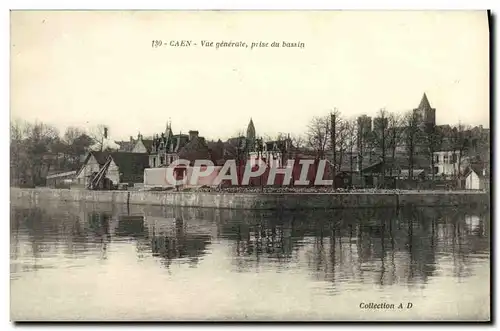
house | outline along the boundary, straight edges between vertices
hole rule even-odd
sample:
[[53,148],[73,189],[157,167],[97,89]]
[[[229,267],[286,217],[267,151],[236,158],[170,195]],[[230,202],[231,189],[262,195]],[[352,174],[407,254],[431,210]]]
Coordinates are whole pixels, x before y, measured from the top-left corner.
[[460,152],[451,150],[442,150],[433,153],[434,160],[434,170],[433,168],[434,175],[441,176],[447,178],[455,177],[459,175],[459,174],[463,174],[469,163],[469,157],[464,155],[460,156]]
[[138,138],[130,152],[135,153],[145,153],[149,154],[152,152],[153,140],[154,139],[144,139],[143,135],[142,134],[138,134]]
[[478,165],[472,165],[468,166],[464,174],[465,181],[464,185],[465,189],[470,190],[484,190],[489,189],[489,185],[488,174],[485,168]]
[[106,162],[107,158],[110,154],[108,152],[90,151],[86,156],[83,162],[82,166],[76,174],[75,179],[74,186],[87,187],[89,179],[94,173],[98,173],[99,171]]
[[426,158],[417,156],[414,157],[410,175],[410,163],[408,157],[400,156],[393,160],[391,159],[387,159],[384,164],[381,160],[367,167],[362,170],[364,185],[368,187],[376,187],[383,184],[384,186],[397,187],[401,186],[397,183],[408,182],[423,182],[426,178],[426,176],[429,172],[429,162]]
[[99,188],[104,188],[111,189],[123,184],[130,185],[143,182],[144,174],[144,169],[149,168],[149,155],[145,153],[119,152],[89,152],[83,165],[76,175],[75,185],[88,188],[92,182],[96,179],[98,175],[102,177],[102,180],[99,180]]
[[[167,166],[179,158],[179,153],[184,146],[190,141],[190,135],[182,134],[174,135],[171,128],[171,124],[167,124],[165,132],[160,135],[156,134],[153,138],[151,146],[151,150],[149,153],[149,164],[151,168],[154,168]],[[193,135],[195,131],[191,131],[190,134]]]
[[70,171],[68,172],[60,173],[48,175],[46,178],[46,185],[47,187],[56,188],[69,188],[74,179],[76,175],[77,171]]
[[272,167],[285,167],[288,159],[294,159],[299,152],[297,149],[292,146],[291,138],[287,137],[287,138],[278,140],[263,142],[262,139],[256,139],[253,150],[249,150],[249,160],[253,166],[255,165],[259,159],[269,166]]
[[220,139],[216,142],[212,141],[207,142],[207,146],[210,154],[210,160],[216,165],[223,165],[224,163],[224,144]]
[[121,147],[117,150],[120,152],[132,152],[137,142],[136,139],[135,141],[131,135],[129,141],[116,141],[114,142],[120,146]]
[[199,132],[193,130],[189,132],[189,141],[182,147],[178,153],[178,158],[190,161],[190,164],[193,165],[196,160],[210,160],[211,154],[206,142],[204,138],[199,136]]

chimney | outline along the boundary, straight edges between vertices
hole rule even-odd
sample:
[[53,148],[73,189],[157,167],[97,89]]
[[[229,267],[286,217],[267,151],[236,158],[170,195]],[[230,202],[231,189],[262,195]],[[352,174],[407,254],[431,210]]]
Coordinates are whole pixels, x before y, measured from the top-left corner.
[[108,137],[108,128],[106,127],[104,127],[104,138],[107,139]]
[[196,136],[197,138],[199,133],[200,132],[192,130],[190,131],[189,132],[189,141],[193,140]]

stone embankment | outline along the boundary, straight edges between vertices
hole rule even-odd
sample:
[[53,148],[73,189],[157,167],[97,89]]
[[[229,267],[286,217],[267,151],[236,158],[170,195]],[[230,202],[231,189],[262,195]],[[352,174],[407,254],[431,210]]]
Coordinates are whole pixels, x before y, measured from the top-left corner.
[[41,188],[29,189],[11,188],[11,199],[21,199],[33,202],[44,200],[100,202],[122,204],[217,208],[238,209],[283,210],[318,209],[388,207],[398,207],[407,205],[422,206],[456,206],[482,204],[489,204],[489,194],[485,192],[461,191],[358,191],[329,193],[325,192],[280,193],[272,192],[246,192],[242,193],[220,192],[180,192],[124,191],[94,191],[79,189],[57,189]]

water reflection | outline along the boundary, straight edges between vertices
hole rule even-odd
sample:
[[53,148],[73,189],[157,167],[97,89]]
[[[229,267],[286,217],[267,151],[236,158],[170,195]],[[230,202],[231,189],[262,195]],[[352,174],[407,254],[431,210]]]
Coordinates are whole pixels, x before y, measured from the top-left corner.
[[360,284],[371,284],[380,288],[402,283],[410,287],[426,285],[432,277],[453,277],[459,279],[473,275],[476,261],[489,259],[490,235],[490,218],[488,210],[420,208],[388,209],[366,209],[305,212],[264,212],[150,207],[127,210],[117,207],[101,207],[80,205],[55,208],[48,206],[25,207],[13,206],[11,210],[11,275],[14,280],[21,273],[46,268],[61,268],[83,258],[105,261],[111,256],[115,245],[134,245],[137,260],[156,259],[169,269],[174,261],[195,268],[218,248],[228,248],[223,259],[220,254],[216,257],[230,262],[232,272],[257,273],[264,270],[293,273],[306,273],[312,282],[327,282],[330,293],[335,294],[340,285],[354,288]]

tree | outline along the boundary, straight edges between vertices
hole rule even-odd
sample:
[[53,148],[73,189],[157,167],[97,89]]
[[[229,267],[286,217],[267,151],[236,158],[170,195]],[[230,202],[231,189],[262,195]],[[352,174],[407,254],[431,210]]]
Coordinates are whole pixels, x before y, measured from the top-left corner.
[[358,164],[359,171],[361,179],[363,176],[363,167],[364,163],[363,162],[366,155],[366,151],[370,148],[371,132],[371,123],[369,124],[361,118],[358,118],[356,123],[357,129],[357,138]]
[[349,158],[350,174],[351,178],[350,182],[353,183],[354,163],[354,151],[358,143],[358,138],[357,123],[355,119],[350,119],[352,120],[345,121],[346,129],[345,128],[346,134],[346,148],[349,154]]
[[386,154],[389,146],[388,142],[389,128],[389,113],[384,109],[380,109],[378,115],[374,121],[373,136],[373,140],[374,146],[380,154],[381,158],[381,171],[382,175],[381,179],[383,185],[385,177],[386,173],[385,171],[386,161]]
[[107,126],[102,124],[100,124],[90,129],[88,135],[92,140],[95,146],[95,149],[102,152],[105,148],[105,141],[108,137],[109,130]]
[[[337,156],[338,144],[343,142],[341,139],[337,139],[338,137],[338,132],[343,130],[341,126],[342,122],[340,110],[339,112],[336,107],[333,112],[330,113],[330,148],[332,152],[332,159],[331,161],[332,165],[331,170],[332,168],[332,179],[333,177],[332,186],[334,190],[336,187],[336,181],[335,181],[337,169],[337,160],[338,160]],[[340,158],[342,158],[342,154]]]
[[460,187],[463,173],[462,172],[462,163],[470,147],[471,135],[471,130],[470,126],[460,123],[453,127],[451,135],[451,142],[453,150],[453,157],[456,162],[452,162],[454,165],[454,176],[457,181],[458,186]]
[[417,115],[411,111],[404,115],[403,123],[404,125],[404,139],[406,151],[408,159],[408,172],[409,180],[413,180],[413,173],[416,156],[417,147],[420,134],[420,129],[418,125],[419,124]]
[[242,163],[245,158],[246,154],[246,138],[243,132],[239,131],[234,138],[230,138],[224,145],[224,155],[226,159],[230,159],[235,160],[238,165]]
[[438,129],[435,124],[431,123],[425,123],[424,126],[424,133],[422,138],[425,151],[430,161],[430,164],[432,180],[433,182],[435,179],[435,173],[434,169],[435,165],[435,160],[434,156],[435,152],[439,151],[442,144],[443,138],[441,133]]
[[388,126],[387,147],[391,154],[391,162],[389,170],[390,175],[392,178],[394,166],[396,158],[396,154],[397,148],[401,145],[401,141],[403,137],[404,132],[403,127],[403,118],[398,114],[394,113],[390,113],[388,117]]
[[49,172],[51,167],[57,159],[57,155],[53,151],[56,143],[58,142],[58,131],[55,127],[40,122],[36,122],[27,126],[26,145],[26,155],[28,162],[28,170],[32,185],[43,185],[45,175]]
[[337,119],[337,127],[335,131],[336,135],[335,139],[336,141],[336,149],[338,152],[336,153],[337,159],[335,163],[336,165],[336,172],[340,172],[343,163],[347,156],[350,146],[350,142],[349,138],[350,132],[350,125],[349,121],[341,119],[339,122]]
[[292,135],[290,136],[291,142],[293,147],[299,150],[305,148],[307,143],[307,138],[302,135]]
[[18,185],[25,180],[27,168],[26,157],[25,158],[26,150],[26,143],[25,141],[28,127],[28,123],[19,119],[16,119],[10,122],[10,174],[11,184]]
[[330,130],[330,121],[329,116],[325,116],[321,117],[313,117],[310,122],[308,126],[306,134],[307,140],[307,146],[314,150],[318,159],[323,159],[325,156],[325,151],[328,145]]

